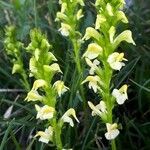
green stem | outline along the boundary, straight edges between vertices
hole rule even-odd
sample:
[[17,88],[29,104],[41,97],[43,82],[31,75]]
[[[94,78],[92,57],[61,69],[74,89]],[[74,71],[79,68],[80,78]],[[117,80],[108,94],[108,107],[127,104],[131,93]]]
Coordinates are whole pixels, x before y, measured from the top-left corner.
[[[113,71],[112,73],[112,71],[107,64],[106,62],[106,64],[104,63],[105,72],[106,82],[105,80],[106,88],[106,93],[105,91],[106,98],[105,96],[106,100],[106,104],[108,109],[108,121],[109,123],[113,123],[113,113],[112,115],[113,104],[111,98],[110,88],[110,84],[112,76]],[[116,150],[116,146],[115,139],[111,141],[111,148],[112,150]]]
[[37,15],[36,4],[36,0],[34,0],[34,19],[35,27],[37,27]]
[[23,84],[25,88],[29,93],[30,90],[30,84],[29,84],[27,75],[25,70],[23,66],[23,61],[21,55],[21,53],[18,57],[19,64],[22,66],[22,72],[21,73]]
[[112,112],[113,104],[111,98],[110,88],[110,84],[112,76],[112,71],[107,63],[104,63],[104,73],[105,79],[104,77],[105,81],[104,79],[105,87],[105,92],[104,99],[106,102],[107,107],[108,111],[108,117],[107,121],[110,123],[112,123]]
[[111,143],[111,148],[112,150],[116,150],[116,145],[115,140],[112,140]]
[[80,52],[79,54],[80,50],[81,44],[79,46],[78,41],[78,39],[77,38],[73,38],[72,41],[73,46],[75,55],[75,60],[77,68],[78,74],[78,75],[80,78],[79,82],[80,92],[81,96],[83,100],[83,107],[85,114],[85,122],[87,125],[87,119],[88,117],[86,111],[87,113],[87,108],[86,110],[87,106],[85,97],[84,90],[83,86],[81,84],[83,73],[83,71],[81,65],[80,56]]
[[79,74],[83,72],[82,71],[80,61],[80,57],[79,59],[80,55],[79,53],[80,47],[80,45],[78,45],[77,40],[78,39],[73,39],[72,42],[74,50],[75,56],[75,60],[77,67],[78,72]]
[[59,122],[58,124],[55,118],[54,123],[54,127],[55,131],[54,129],[55,135],[55,141],[57,149],[58,150],[62,150],[63,149],[62,145],[61,136],[61,127],[59,126]]
[[30,86],[27,79],[27,76],[24,69],[22,75],[22,76],[25,88],[27,91],[30,91]]

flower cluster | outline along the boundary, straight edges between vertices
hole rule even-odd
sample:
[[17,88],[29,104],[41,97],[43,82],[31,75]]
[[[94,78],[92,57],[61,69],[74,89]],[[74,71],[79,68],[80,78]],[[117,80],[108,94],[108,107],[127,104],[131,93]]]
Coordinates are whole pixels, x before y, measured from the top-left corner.
[[111,93],[111,82],[113,71],[120,71],[123,66],[125,66],[126,59],[123,52],[120,53],[115,51],[119,45],[122,41],[126,41],[128,43],[132,43],[134,46],[135,44],[132,38],[132,34],[130,30],[126,30],[121,33],[117,36],[116,29],[119,22],[128,23],[128,20],[125,15],[122,9],[126,1],[122,0],[119,0],[107,2],[103,0],[96,0],[95,5],[97,11],[97,15],[94,27],[88,27],[82,40],[87,40],[92,39],[92,43],[89,44],[86,51],[83,55],[85,59],[87,64],[90,68],[89,75],[82,83],[89,82],[88,88],[93,90],[94,92],[99,94],[103,99],[95,106],[92,102],[88,102],[89,107],[92,109],[92,116],[96,115],[100,116],[103,122],[106,123],[107,132],[105,134],[106,139],[111,140],[115,139],[118,136],[119,132],[117,123],[113,123],[113,118],[112,111],[114,107],[116,101],[120,105],[124,103],[128,98],[127,94],[127,90],[128,86],[125,84],[119,89],[114,89]]
[[23,65],[21,60],[20,62],[21,54],[20,50],[23,46],[23,43],[22,43],[18,41],[17,42],[16,35],[17,37],[16,32],[15,26],[7,26],[5,32],[6,37],[4,43],[5,43],[5,47],[7,54],[13,57],[14,57],[13,62],[12,74],[17,73],[18,73],[22,72],[23,68]]
[[61,11],[59,12],[57,12],[56,17],[56,21],[61,21],[61,26],[59,30],[63,36],[73,36],[74,32],[74,31],[77,27],[77,22],[83,17],[82,10],[83,9],[77,9],[77,6],[78,8],[80,4],[80,8],[82,6],[84,6],[84,4],[83,0],[59,0],[59,4],[61,5]]
[[39,141],[46,143],[50,141],[54,143],[56,143],[57,149],[62,149],[61,137],[61,129],[63,125],[65,122],[69,123],[73,128],[74,124],[73,121],[71,117],[72,115],[78,123],[79,122],[76,116],[75,109],[71,108],[65,112],[63,116],[59,119],[57,119],[58,117],[58,111],[56,111],[57,98],[61,97],[69,88],[65,86],[63,81],[61,80],[56,81],[52,84],[53,80],[52,80],[55,75],[58,74],[62,74],[62,72],[57,62],[57,60],[55,56],[48,50],[52,48],[51,47],[45,35],[42,34],[40,30],[36,29],[32,29],[30,34],[31,40],[31,42],[26,49],[30,53],[32,57],[30,58],[29,69],[30,73],[29,76],[35,78],[32,88],[28,93],[26,98],[24,99],[28,101],[28,102],[32,101],[37,104],[35,104],[35,108],[37,112],[37,114],[36,119],[45,120],[47,120],[47,128],[43,131],[38,131],[36,135],[33,137],[38,137],[39,135]]
[[29,91],[29,83],[27,82],[27,78],[26,73],[24,69],[22,56],[21,54],[21,50],[23,47],[23,43],[17,40],[17,34],[15,26],[7,26],[5,29],[5,33],[6,39],[5,37],[4,43],[5,49],[7,53],[11,58],[12,56],[11,62],[12,60],[13,65],[12,70],[12,74],[17,73],[19,73],[22,77],[22,83],[27,91],[28,89]]
[[83,42],[81,38],[82,38],[82,36],[79,30],[79,23],[82,17],[84,16],[82,11],[82,7],[85,5],[83,0],[59,0],[59,4],[61,5],[61,9],[56,15],[56,19],[55,21],[61,22],[61,26],[58,31],[63,35],[61,36],[68,37],[70,39],[72,46],[72,47],[74,54],[74,61],[75,61],[78,73],[81,73],[82,71],[81,63],[80,58],[80,50],[82,42]]

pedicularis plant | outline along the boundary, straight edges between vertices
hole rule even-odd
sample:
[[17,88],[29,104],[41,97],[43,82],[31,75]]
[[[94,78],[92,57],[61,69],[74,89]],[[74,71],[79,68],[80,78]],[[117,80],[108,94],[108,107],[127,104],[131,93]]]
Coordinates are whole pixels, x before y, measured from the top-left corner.
[[81,75],[82,71],[81,69],[80,54],[80,50],[82,41],[81,38],[82,36],[80,32],[79,31],[79,22],[80,20],[83,16],[82,12],[82,8],[84,5],[84,4],[83,0],[59,0],[59,4],[61,5],[61,10],[59,13],[58,11],[56,17],[56,21],[62,22],[61,23],[61,28],[59,30],[63,36],[68,37],[69,37],[72,43],[74,52],[74,59],[76,63],[78,71]]
[[117,149],[116,148],[115,141],[114,139],[118,136],[119,132],[119,128],[118,123],[113,116],[113,110],[117,104],[121,105],[128,99],[127,92],[128,85],[124,85],[118,89],[113,89],[112,91],[113,84],[111,81],[113,76],[113,72],[117,73],[126,64],[123,62],[128,60],[124,56],[123,52],[120,53],[116,51],[119,45],[123,41],[130,43],[135,44],[132,38],[132,34],[130,30],[126,30],[119,34],[116,31],[119,23],[129,23],[123,11],[122,12],[125,1],[123,0],[96,0],[94,5],[96,9],[97,13],[96,21],[94,27],[88,27],[84,36],[82,40],[87,40],[91,39],[92,43],[89,44],[87,49],[83,56],[85,59],[87,64],[90,68],[89,75],[82,83],[89,82],[89,88],[91,89],[100,96],[102,100],[95,106],[92,102],[88,101],[88,105],[92,110],[92,116],[98,115],[101,119],[106,125],[107,132],[105,134],[106,139],[111,141],[111,145],[113,150]]
[[5,33],[6,37],[4,43],[5,48],[7,53],[11,58],[11,62],[13,63],[12,72],[12,74],[17,73],[19,73],[21,76],[22,77],[21,82],[24,88],[28,91],[30,90],[30,87],[28,81],[27,74],[24,68],[22,55],[21,52],[21,51],[23,47],[23,43],[18,41],[17,39],[17,35],[16,30],[14,26],[7,26],[5,30]]
[[65,37],[69,39],[71,43],[73,58],[74,58],[74,62],[76,63],[77,73],[75,71],[76,76],[78,77],[76,83],[76,90],[75,88],[76,93],[75,92],[70,94],[71,95],[70,97],[74,94],[76,94],[79,91],[80,94],[83,102],[83,106],[85,113],[86,111],[86,106],[84,90],[81,84],[83,75],[83,69],[81,61],[81,46],[83,42],[82,38],[82,34],[80,32],[80,21],[84,16],[82,10],[85,5],[83,0],[59,0],[59,3],[61,7],[61,11],[57,12],[55,21],[60,22],[61,26],[58,31]]
[[51,47],[45,35],[42,34],[39,30],[35,29],[30,32],[31,42],[26,49],[32,56],[29,63],[30,77],[34,77],[35,79],[33,86],[31,90],[28,94],[26,98],[27,101],[34,101],[38,103],[34,106],[37,112],[37,117],[35,118],[42,120],[47,120],[47,124],[46,122],[47,128],[43,131],[38,131],[35,137],[40,136],[39,141],[46,143],[50,141],[54,143],[57,147],[58,150],[62,150],[63,148],[62,142],[61,139],[61,132],[63,124],[66,122],[70,124],[73,128],[74,124],[72,118],[69,116],[73,116],[76,120],[78,122],[79,122],[76,116],[75,110],[72,108],[66,111],[66,112],[59,120],[59,108],[57,108],[57,100],[62,94],[66,92],[69,88],[65,86],[63,81],[59,80],[58,80],[54,83],[52,82],[53,78],[56,73],[62,73],[59,66],[56,62],[57,60],[55,57],[49,50]]

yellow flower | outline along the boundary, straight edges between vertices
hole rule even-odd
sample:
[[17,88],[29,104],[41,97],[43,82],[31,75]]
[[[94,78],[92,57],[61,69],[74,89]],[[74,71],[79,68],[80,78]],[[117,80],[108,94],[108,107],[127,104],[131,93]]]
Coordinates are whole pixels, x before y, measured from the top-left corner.
[[123,11],[118,11],[117,14],[117,19],[122,21],[124,23],[128,23],[128,20]]
[[63,74],[58,64],[57,63],[53,63],[53,64],[49,66],[50,65],[45,65],[43,66],[45,71],[52,73],[59,73],[59,72]]
[[114,38],[116,31],[116,30],[114,26],[110,26],[112,27],[109,29],[109,38],[111,43],[114,43]]
[[34,73],[37,73],[36,62],[35,58],[33,56],[31,59],[30,57],[29,68],[30,72],[31,72],[29,76],[32,77]]
[[96,20],[95,25],[95,29],[99,29],[102,23],[106,22],[106,20],[105,16],[101,15],[103,14],[98,14]]
[[59,4],[62,4],[62,0],[59,0]]
[[50,52],[49,51],[47,56],[49,61],[57,61],[56,57]]
[[95,6],[98,6],[102,4],[103,2],[103,0],[96,0],[95,2]]
[[44,97],[40,95],[39,94],[37,91],[32,90],[26,95],[28,96],[24,99],[27,100],[28,102],[31,101],[41,101]]
[[77,1],[81,6],[85,6],[84,1],[82,0],[77,0]]
[[42,120],[48,119],[52,119],[54,114],[55,110],[54,108],[47,105],[45,105],[42,107],[41,107],[37,105],[35,105],[35,106],[37,113],[37,117],[35,118],[39,119],[38,118]]
[[136,45],[132,38],[132,32],[130,30],[126,30],[124,31],[115,38],[114,42],[116,46],[120,44],[122,41],[127,41],[125,42],[132,43],[134,45]]
[[87,40],[91,38],[96,38],[94,39],[98,40],[102,37],[101,36],[98,31],[97,31],[93,28],[92,27],[88,27],[87,29],[86,27],[86,31],[84,37],[83,36],[82,40]]
[[98,105],[94,106],[92,102],[88,101],[88,104],[89,106],[92,110],[92,116],[99,115],[97,116],[101,116],[105,113],[107,113],[106,106],[105,102],[104,101],[100,101],[100,103]]
[[97,83],[102,84],[101,80],[100,80],[99,76],[95,75],[96,76],[89,76],[80,84],[83,84],[87,82],[89,82],[89,89],[93,89],[96,94],[98,88],[100,91],[100,87],[97,85],[99,84]]
[[71,28],[71,26],[67,24],[63,23],[61,23],[61,28],[59,30],[63,36],[69,36]]
[[110,55],[109,56],[107,60],[107,61],[112,69],[117,70],[119,70],[124,66],[126,65],[122,62],[123,60],[126,61],[128,60],[124,58],[124,53],[121,53],[115,52]]
[[36,48],[34,52],[35,60],[38,61],[40,56],[40,52],[41,54],[40,49]]
[[77,119],[75,110],[72,108],[70,108],[70,109],[66,111],[64,115],[62,116],[61,120],[64,122],[66,122],[70,124],[70,126],[72,126],[73,128],[74,124],[74,123],[71,117],[69,116],[73,116],[78,123],[79,123],[79,120]]
[[89,74],[92,75],[93,75],[96,70],[98,70],[98,66],[100,63],[96,58],[93,62],[89,59],[87,58],[85,59],[87,64],[91,67],[89,71]]
[[68,90],[69,90],[69,88],[65,86],[63,81],[59,80],[57,81],[53,84],[53,86],[56,90],[59,96],[59,97]]
[[47,144],[49,141],[52,141],[53,135],[53,129],[50,125],[48,128],[46,128],[44,132],[42,131],[38,131],[36,135],[33,137],[37,137],[40,136],[39,141],[40,141]]
[[47,86],[47,85],[46,81],[42,79],[37,79],[39,80],[34,81],[33,85],[32,90],[36,91],[38,89],[42,87]]
[[62,20],[66,20],[67,18],[67,17],[64,13],[58,12],[57,12],[55,21],[59,21],[61,19]]
[[62,3],[61,6],[61,13],[64,13],[67,8],[67,3]]
[[112,140],[116,138],[120,132],[119,131],[117,128],[118,127],[116,123],[112,124],[108,123],[106,123],[107,131],[105,134],[106,139],[108,140]]
[[79,20],[84,16],[82,12],[82,9],[79,9],[77,13],[77,20]]
[[102,47],[95,43],[91,43],[90,45],[89,43],[87,50],[83,55],[83,57],[86,57],[90,59],[94,59],[97,58],[101,53],[102,55],[102,49],[103,51]]
[[110,42],[116,47],[123,41],[125,41],[129,43],[133,43],[131,44],[135,45],[135,43],[132,38],[132,32],[130,30],[126,30],[124,31],[120,34],[114,39],[114,38],[116,31],[116,30],[114,26],[112,26],[109,31]]
[[117,103],[120,105],[124,103],[126,99],[127,100],[128,99],[127,90],[128,86],[126,84],[124,85],[118,90],[119,89],[114,89],[112,93],[112,94],[116,99]]
[[21,72],[22,70],[22,66],[20,64],[16,63],[13,65],[12,72],[12,74]]
[[123,8],[126,3],[125,0],[119,0],[120,4],[120,9],[124,9]]
[[109,16],[113,16],[114,14],[113,13],[113,9],[110,3],[107,3],[106,7],[107,13],[108,11]]

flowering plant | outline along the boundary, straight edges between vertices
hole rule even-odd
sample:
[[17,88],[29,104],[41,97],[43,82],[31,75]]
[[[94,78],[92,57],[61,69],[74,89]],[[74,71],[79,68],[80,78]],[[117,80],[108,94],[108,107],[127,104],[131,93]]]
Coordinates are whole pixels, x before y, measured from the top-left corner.
[[90,68],[89,72],[89,76],[81,84],[88,82],[89,89],[93,89],[93,91],[99,95],[103,99],[96,106],[90,101],[88,101],[88,105],[92,110],[92,116],[98,115],[101,119],[106,125],[107,132],[105,134],[106,139],[112,141],[112,150],[116,149],[115,140],[114,140],[118,135],[120,133],[118,123],[113,123],[117,121],[115,121],[113,115],[113,110],[116,105],[117,104],[121,105],[128,99],[127,92],[128,85],[124,85],[119,89],[114,88],[112,92],[113,85],[112,81],[114,70],[116,74],[116,72],[120,71],[122,67],[124,67],[127,60],[124,56],[124,52],[116,52],[118,47],[121,42],[125,41],[129,43],[135,44],[133,40],[131,31],[127,30],[124,31],[118,35],[116,30],[119,22],[128,23],[128,20],[125,15],[123,11],[123,7],[126,1],[122,0],[111,1],[107,2],[103,0],[96,0],[94,5],[97,11],[97,15],[94,27],[88,27],[82,40],[87,40],[91,39],[92,43],[89,44],[87,49],[83,56],[85,59],[87,64]]
[[69,88],[65,86],[63,81],[59,80],[52,84],[53,77],[57,74],[62,74],[62,72],[57,62],[57,61],[56,57],[48,50],[52,48],[51,47],[45,35],[41,33],[41,31],[37,29],[33,29],[30,34],[31,40],[31,42],[26,49],[31,55],[29,66],[30,74],[29,76],[35,78],[32,89],[30,91],[27,95],[26,99],[29,103],[30,100],[39,104],[35,104],[35,108],[37,112],[37,117],[35,118],[42,120],[47,120],[47,128],[43,131],[38,131],[35,137],[36,137],[40,136],[39,141],[46,143],[50,142],[49,141],[53,142],[56,146],[58,150],[62,150],[63,147],[61,139],[61,131],[62,127],[65,122],[69,123],[73,128],[74,124],[73,121],[71,117],[71,116],[74,117],[77,122],[79,122],[79,121],[76,116],[75,110],[72,108],[68,109],[63,116],[59,119],[58,120],[59,108],[57,112],[57,99],[63,95]]

